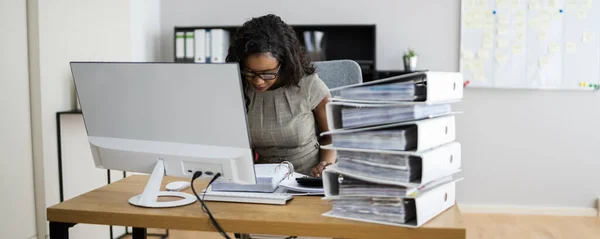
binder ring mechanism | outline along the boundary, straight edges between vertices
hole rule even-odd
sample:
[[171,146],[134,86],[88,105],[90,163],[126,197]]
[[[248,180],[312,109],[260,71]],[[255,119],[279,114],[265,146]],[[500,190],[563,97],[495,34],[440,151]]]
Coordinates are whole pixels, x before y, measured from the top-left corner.
[[281,164],[277,166],[275,170],[277,170],[281,167],[287,167],[288,171],[286,174],[287,179],[288,178],[292,177],[294,172],[295,172],[294,167],[292,163],[288,161],[284,161],[280,163]]

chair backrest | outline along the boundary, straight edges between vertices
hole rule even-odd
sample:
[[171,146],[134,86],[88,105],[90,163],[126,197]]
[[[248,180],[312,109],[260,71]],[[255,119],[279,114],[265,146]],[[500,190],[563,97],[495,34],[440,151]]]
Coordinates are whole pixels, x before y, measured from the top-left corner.
[[312,64],[316,67],[316,71],[318,75],[330,89],[334,88],[348,85],[361,83],[363,82],[361,69],[358,63],[352,60],[333,60],[329,61],[317,61]]

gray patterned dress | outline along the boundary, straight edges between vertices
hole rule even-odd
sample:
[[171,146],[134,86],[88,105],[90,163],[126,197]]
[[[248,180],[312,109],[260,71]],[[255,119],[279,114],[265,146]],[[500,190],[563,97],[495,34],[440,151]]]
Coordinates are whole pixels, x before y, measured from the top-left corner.
[[329,94],[329,90],[322,80],[315,74],[300,79],[299,86],[282,87],[264,92],[257,92],[250,85],[245,91],[250,101],[248,112],[248,120],[253,148],[259,156],[257,163],[279,163],[283,161],[290,161],[294,166],[295,171],[307,175],[311,175],[311,169],[319,163],[319,147],[316,123],[313,111],[320,102]]

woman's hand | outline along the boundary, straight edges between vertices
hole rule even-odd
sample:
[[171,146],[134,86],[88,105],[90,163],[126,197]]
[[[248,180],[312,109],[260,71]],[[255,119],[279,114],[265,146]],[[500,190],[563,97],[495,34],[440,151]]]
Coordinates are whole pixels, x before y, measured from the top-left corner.
[[[336,150],[320,149],[320,162],[317,166],[313,168],[311,173],[313,177],[321,177],[323,171],[327,166],[331,165],[336,162]],[[326,104],[329,102],[330,94],[322,99],[314,111],[314,114],[318,128],[318,135],[329,130],[327,123]],[[327,145],[332,143],[331,135],[326,135],[319,138],[320,145]]]
[[322,172],[327,166],[332,165],[332,163],[325,161],[321,161],[319,164],[312,169],[312,176],[315,177],[321,177],[322,173]]

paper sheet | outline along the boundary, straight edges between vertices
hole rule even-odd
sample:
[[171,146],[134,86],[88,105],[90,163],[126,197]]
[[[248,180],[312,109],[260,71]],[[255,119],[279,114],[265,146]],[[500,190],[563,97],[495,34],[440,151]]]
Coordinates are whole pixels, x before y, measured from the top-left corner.
[[566,50],[568,54],[569,53],[573,54],[577,52],[577,47],[576,43],[572,42],[567,42],[565,48],[566,46]]
[[586,43],[592,40],[593,36],[593,33],[588,31],[587,31],[582,34],[582,42]]

